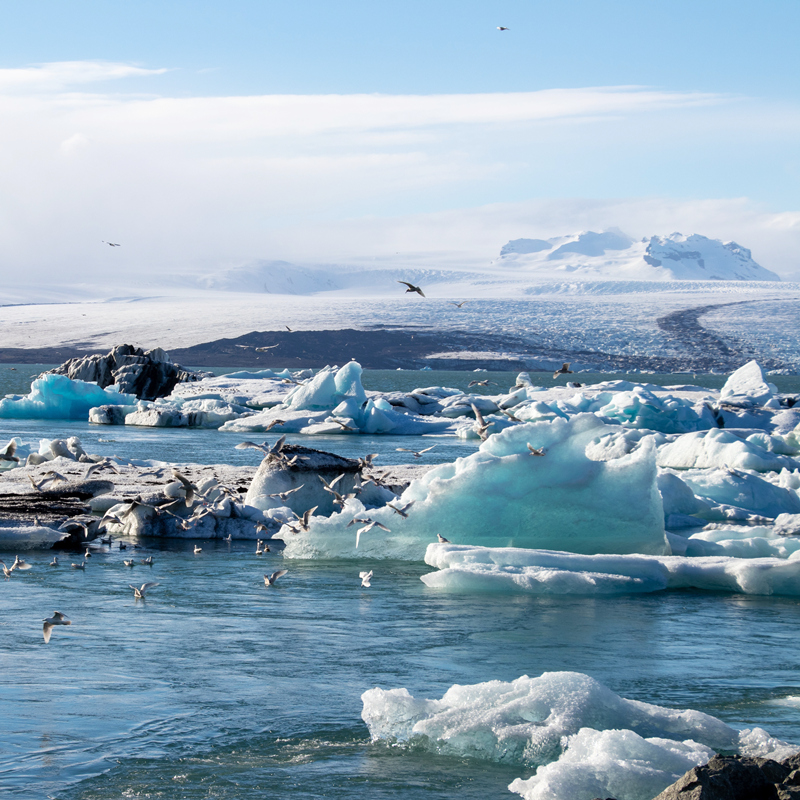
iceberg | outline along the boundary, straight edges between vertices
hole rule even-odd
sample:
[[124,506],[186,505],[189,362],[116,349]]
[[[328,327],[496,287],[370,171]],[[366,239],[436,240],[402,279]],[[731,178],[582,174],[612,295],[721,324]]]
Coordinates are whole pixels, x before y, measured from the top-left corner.
[[[550,594],[607,594],[692,589],[754,595],[800,596],[800,551],[785,547],[783,557],[762,557],[755,544],[747,557],[738,558],[725,555],[680,556],[614,555],[586,555],[548,550],[454,545],[449,544],[429,544],[425,557],[425,562],[439,570],[420,577],[427,586],[445,591]],[[704,544],[714,546],[698,539],[700,549]]]
[[[571,418],[518,425],[491,436],[470,456],[434,468],[411,483],[395,505],[407,508],[402,516],[389,506],[369,510],[369,517],[389,527],[392,533],[372,532],[356,546],[356,536],[348,524],[366,509],[358,500],[350,500],[342,512],[323,520],[312,518],[309,532],[281,536],[288,543],[284,555],[291,558],[338,557],[362,557],[423,559],[426,545],[438,534],[472,545],[531,547],[564,550],[580,553],[641,553],[662,554],[670,552],[664,530],[663,509],[656,481],[655,448],[652,437],[644,436],[632,450],[614,458],[601,448],[607,460],[592,460],[586,452],[605,435],[616,430],[589,413]],[[528,446],[544,449],[544,457],[533,456]]]
[[17,398],[7,397],[0,401],[0,418],[33,419],[86,419],[91,408],[107,404],[131,406],[135,405],[138,401],[135,395],[121,393],[113,386],[102,390],[97,384],[78,380],[74,380],[62,375],[50,373],[34,380],[28,396]]
[[797,747],[769,737],[762,729],[738,731],[713,716],[694,710],[676,710],[621,697],[588,675],[574,672],[552,672],[533,678],[524,676],[509,682],[493,681],[467,686],[453,685],[440,700],[415,698],[405,689],[371,689],[362,694],[362,717],[373,739],[404,747],[425,748],[433,753],[462,758],[473,758],[537,769],[532,778],[515,780],[509,788],[530,800],[577,800],[613,796],[621,800],[649,800],[693,766],[704,764],[719,750],[781,759],[797,751]]

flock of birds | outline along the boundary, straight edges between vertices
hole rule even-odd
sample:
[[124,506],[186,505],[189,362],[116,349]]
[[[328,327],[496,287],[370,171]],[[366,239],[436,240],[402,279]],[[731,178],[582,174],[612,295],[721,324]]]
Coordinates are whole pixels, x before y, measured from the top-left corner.
[[[174,468],[170,471],[173,478],[181,484],[184,496],[176,498],[166,495],[164,503],[145,503],[139,496],[130,501],[125,509],[116,513],[106,512],[97,529],[107,533],[105,526],[108,522],[124,524],[127,517],[139,508],[149,509],[156,514],[173,516],[178,526],[186,531],[192,523],[215,511],[208,497],[210,490],[204,493],[188,478]],[[370,483],[383,487],[387,474],[364,476],[364,470],[372,466],[377,454],[373,453],[359,459],[351,493],[343,494],[335,488],[345,476],[344,471],[330,482],[318,474],[323,490],[333,495],[333,504],[343,510],[348,499],[355,497]],[[309,457],[298,454],[290,455],[284,450],[287,438],[284,434],[273,444],[245,441],[235,446],[239,449],[254,448],[263,452],[266,463],[276,463],[285,468],[290,468]],[[382,523],[369,517],[356,516],[346,526],[360,525],[356,531],[356,549],[363,535],[377,528],[387,532],[392,530]],[[300,514],[293,512],[295,518],[286,525],[294,533],[310,531],[310,519],[319,506],[315,506]],[[49,642],[53,627],[72,623],[63,613],[55,610],[52,616],[43,620],[43,635],[45,643]],[[45,491],[48,484],[69,481],[65,476],[53,470],[48,470],[39,482],[28,476],[35,491]],[[103,468],[119,473],[116,463],[107,458],[90,464],[84,474],[84,480]],[[491,423],[487,423],[473,402],[472,407],[476,422],[475,429],[481,439],[486,441]],[[10,567],[0,560],[5,579],[9,580],[14,570],[30,570],[30,564],[17,556]],[[128,584],[134,593],[134,598],[144,600],[148,591],[161,583],[145,582],[140,585]],[[68,520],[70,527],[82,530],[85,538],[89,539],[89,525],[96,520],[72,519]],[[405,519],[414,501],[402,505],[392,501],[386,506]],[[269,587],[289,572],[286,568],[264,575],[264,586]],[[0,454],[0,460],[18,461],[13,440]],[[411,453],[416,460],[435,448],[435,444],[421,450],[399,447],[395,450]],[[283,502],[306,485],[270,494]],[[359,572],[362,588],[371,588],[372,570]],[[215,487],[225,498],[238,499],[236,493],[218,483]],[[87,546],[81,564],[72,563],[71,568],[84,571],[91,552]],[[271,551],[263,539],[257,539],[256,556]],[[527,443],[530,456],[545,456],[545,450]],[[497,385],[488,380],[471,381],[468,387]],[[554,375],[572,374],[569,363],[565,363]],[[507,409],[499,410],[514,422],[523,422]],[[139,563],[152,566],[154,557],[148,556]],[[257,523],[257,531],[266,533],[268,529],[263,523]],[[135,559],[124,559],[126,567],[135,567]],[[419,287],[408,284],[409,290],[424,295]],[[48,566],[59,567],[58,557],[54,557]],[[193,509],[188,518],[176,512]],[[449,543],[448,539],[437,533],[439,543]],[[195,545],[193,551],[196,556],[202,552],[202,547]],[[152,473],[160,477],[166,472],[160,468]],[[101,543],[110,544],[111,538],[100,538]],[[230,543],[232,538],[230,534],[223,540]],[[120,550],[128,546],[120,540]]]

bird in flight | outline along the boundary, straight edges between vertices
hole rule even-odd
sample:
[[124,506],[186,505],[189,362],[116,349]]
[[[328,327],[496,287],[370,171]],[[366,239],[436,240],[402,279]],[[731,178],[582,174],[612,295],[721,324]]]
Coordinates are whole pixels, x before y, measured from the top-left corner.
[[53,616],[43,620],[43,634],[45,643],[48,643],[50,639],[52,628],[57,625],[71,625],[71,621],[65,617],[65,615],[58,611],[54,611]]
[[510,28],[503,26],[497,26],[497,30],[502,31],[506,31],[510,30]]
[[573,374],[573,371],[569,370],[570,364],[569,362],[564,362],[561,368],[555,371],[553,375],[553,379],[557,378],[559,375],[566,374]]
[[397,451],[409,452],[413,454],[414,458],[421,458],[423,454],[433,449],[436,445],[435,444],[419,451],[416,451],[412,449],[400,447],[396,448]]
[[285,569],[282,569],[274,572],[270,575],[264,575],[264,582],[267,587],[274,585],[277,579],[287,574],[289,570]]
[[146,592],[151,588],[160,585],[158,582],[150,582],[142,584],[140,587],[133,585],[129,585],[129,589],[133,589],[135,599],[145,599]]
[[362,587],[367,588],[371,586],[370,582],[373,575],[373,571],[363,571],[359,572],[359,577],[362,581]]
[[107,242],[104,240],[103,239],[102,243],[105,243],[112,247],[118,247],[122,245],[118,243]]
[[402,281],[398,280],[397,282],[405,285],[408,287],[405,293],[418,293],[420,296],[425,297],[424,293],[420,287],[406,281]]
[[467,301],[456,302],[454,301],[448,301],[448,303],[453,305],[460,309],[461,308],[462,308]]

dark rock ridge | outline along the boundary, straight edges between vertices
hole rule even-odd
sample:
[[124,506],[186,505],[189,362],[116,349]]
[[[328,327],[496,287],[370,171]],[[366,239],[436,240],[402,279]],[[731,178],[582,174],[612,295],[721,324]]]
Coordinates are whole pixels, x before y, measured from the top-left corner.
[[169,395],[177,383],[202,379],[203,374],[188,370],[172,362],[168,354],[160,348],[146,351],[131,345],[117,345],[106,355],[89,355],[70,359],[49,373],[65,375],[71,379],[97,383],[102,389],[115,384],[122,393],[132,394],[143,400],[151,400]]
[[706,765],[693,768],[653,800],[800,800],[800,752],[778,763],[770,759],[715,755]]

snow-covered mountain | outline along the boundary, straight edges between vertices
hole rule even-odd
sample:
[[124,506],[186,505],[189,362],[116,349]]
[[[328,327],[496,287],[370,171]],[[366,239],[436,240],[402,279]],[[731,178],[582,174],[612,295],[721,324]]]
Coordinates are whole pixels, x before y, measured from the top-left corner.
[[599,233],[591,231],[547,239],[519,239],[510,241],[500,250],[500,258],[493,262],[495,267],[519,269],[528,279],[561,280],[634,280],[657,281],[677,280],[752,281],[779,281],[781,277],[754,262],[750,250],[734,242],[724,242],[696,234],[687,236],[676,232],[668,236],[655,236],[636,241],[616,228]]

